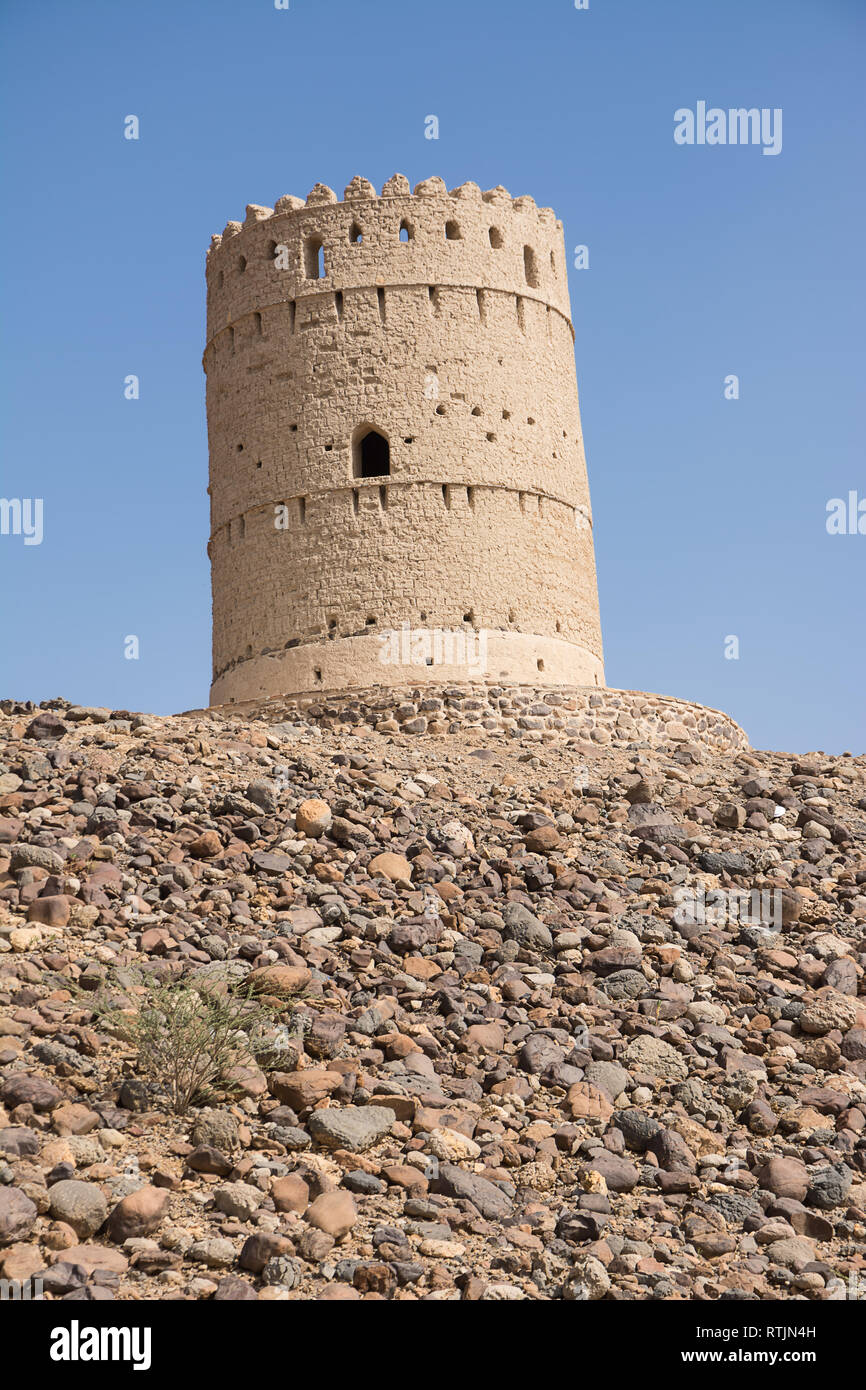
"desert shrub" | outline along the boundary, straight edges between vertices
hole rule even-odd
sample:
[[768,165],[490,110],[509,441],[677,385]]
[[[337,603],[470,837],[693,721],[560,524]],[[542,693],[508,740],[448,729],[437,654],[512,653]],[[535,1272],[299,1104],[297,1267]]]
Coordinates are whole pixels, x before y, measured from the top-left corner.
[[247,991],[223,994],[194,987],[181,981],[162,982],[151,978],[145,983],[143,996],[131,1001],[131,1007],[101,1006],[99,1001],[89,1000],[108,1031],[133,1051],[135,1074],[152,1081],[175,1114],[184,1115],[191,1107],[229,1096],[237,1089],[231,1075],[237,1067],[253,1062],[266,1068],[279,1064],[283,1036],[273,1009],[252,999]]

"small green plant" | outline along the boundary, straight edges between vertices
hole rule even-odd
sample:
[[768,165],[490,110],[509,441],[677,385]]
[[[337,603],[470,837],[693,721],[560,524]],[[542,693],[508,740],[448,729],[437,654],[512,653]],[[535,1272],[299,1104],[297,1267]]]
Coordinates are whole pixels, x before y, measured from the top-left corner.
[[267,1067],[274,1053],[275,1010],[253,1000],[247,991],[223,996],[210,991],[202,991],[182,982],[150,982],[145,984],[145,995],[130,1008],[96,1007],[109,1031],[134,1051],[136,1073],[151,1080],[164,1096],[174,1114],[183,1115],[193,1106],[228,1096],[237,1088],[231,1077],[235,1068],[255,1061]]

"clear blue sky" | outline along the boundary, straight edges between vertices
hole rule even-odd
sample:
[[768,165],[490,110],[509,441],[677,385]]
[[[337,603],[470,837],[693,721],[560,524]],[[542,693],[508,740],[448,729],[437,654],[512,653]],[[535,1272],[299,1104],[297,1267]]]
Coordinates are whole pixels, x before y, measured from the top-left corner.
[[[2,239],[2,497],[44,498],[43,544],[0,535],[0,694],[169,712],[206,703],[210,673],[207,464],[203,371],[204,261],[209,238],[250,202],[266,204],[324,181],[339,192],[356,172],[380,186],[394,171],[529,193],[564,219],[567,247],[589,245],[590,267],[570,274],[579,385],[589,468],[609,685],[670,693],[729,710],[759,748],[866,750],[866,668],[863,615],[866,535],[828,535],[827,501],[866,491],[863,438],[864,103],[865,6],[861,0],[594,0],[581,12],[568,0],[295,0],[282,12],[270,0],[6,1],[2,14],[2,113],[6,200]],[[708,106],[783,108],[783,149],[775,158],[754,147],[676,146],[674,110]],[[122,138],[126,115],[140,117],[140,141]],[[124,400],[124,377],[140,376],[141,399]],[[740,400],[723,398],[726,375],[740,377]],[[139,636],[140,660],[124,659],[126,635]],[[440,118],[439,141],[424,139],[428,114]],[[725,637],[739,637],[739,660],[725,659]]]

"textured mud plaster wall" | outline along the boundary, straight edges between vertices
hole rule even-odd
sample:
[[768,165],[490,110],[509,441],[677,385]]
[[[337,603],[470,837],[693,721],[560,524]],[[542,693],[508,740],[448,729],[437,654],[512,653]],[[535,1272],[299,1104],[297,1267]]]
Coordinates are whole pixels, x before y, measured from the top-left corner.
[[[499,188],[484,193],[472,183],[449,192],[439,178],[410,187],[398,174],[377,197],[371,184],[356,177],[340,201],[320,184],[305,199],[282,197],[274,209],[249,206],[244,224],[230,222],[208,254],[207,408],[209,429],[213,611],[213,704],[324,689],[416,684],[425,670],[383,663],[381,634],[404,624],[485,634],[488,680],[602,686],[604,679],[589,496],[581,431],[562,228],[553,212]],[[387,441],[389,472],[362,477],[362,439],[372,429]],[[432,682],[467,676],[434,664],[426,671]]]

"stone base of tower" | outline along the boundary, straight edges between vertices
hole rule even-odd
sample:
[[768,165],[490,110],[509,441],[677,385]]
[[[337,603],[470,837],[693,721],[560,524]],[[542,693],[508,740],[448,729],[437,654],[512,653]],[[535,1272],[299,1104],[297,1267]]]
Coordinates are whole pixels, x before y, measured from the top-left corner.
[[540,685],[547,687],[604,687],[604,667],[600,658],[580,645],[558,638],[496,630],[421,628],[406,624],[400,629],[358,637],[344,637],[251,656],[221,673],[212,684],[210,704],[220,706],[279,697],[320,696],[327,691],[362,691],[380,687],[406,692],[416,687],[475,684]]
[[381,686],[362,691],[337,691],[251,701],[219,707],[222,714],[237,714],[242,720],[260,719],[268,723],[291,723],[356,734],[377,732],[388,735],[450,735],[464,733],[483,738],[521,739],[528,742],[569,740],[600,745],[697,746],[716,752],[736,752],[750,748],[745,731],[724,713],[699,704],[649,693],[582,686],[569,688],[534,685],[504,685],[462,682],[452,685],[418,684],[395,689]]

